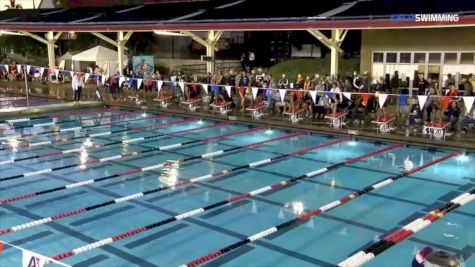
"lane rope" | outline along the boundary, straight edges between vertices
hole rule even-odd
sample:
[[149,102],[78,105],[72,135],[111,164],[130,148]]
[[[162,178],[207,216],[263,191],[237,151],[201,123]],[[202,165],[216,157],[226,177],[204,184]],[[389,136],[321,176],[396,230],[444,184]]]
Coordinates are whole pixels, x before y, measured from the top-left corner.
[[[1,140],[18,139],[24,139],[28,137],[36,136],[54,133],[61,133],[66,132],[77,131],[86,129],[90,128],[99,127],[103,125],[90,125],[88,126],[75,126],[71,127],[45,131],[41,132],[27,133],[17,134],[5,136],[0,137],[0,142]],[[123,116],[127,115],[131,113],[138,113],[136,112],[128,112],[124,113],[121,113],[104,116],[102,116],[97,118],[93,118],[83,119],[86,120],[99,120],[107,118],[111,118]]]
[[[171,133],[161,133],[149,136],[144,137],[127,139],[119,141],[116,141],[104,144],[98,144],[94,145],[91,143],[88,149],[96,149],[114,145],[121,144],[139,143],[142,141],[147,141],[152,140],[156,138],[173,135],[181,133],[185,133],[191,131],[213,128],[227,125],[232,123],[230,122],[223,122],[191,129],[189,130],[184,130]],[[77,148],[52,152],[36,155],[29,156],[21,158],[16,158],[8,160],[0,161],[0,165],[28,160],[48,157],[52,157],[60,155],[64,155],[72,153],[81,152],[83,149],[83,147],[79,147]],[[195,140],[187,143],[182,143],[182,145],[196,143],[202,140]]]
[[[91,179],[65,185],[40,191],[7,198],[0,201],[0,205],[33,197],[50,193],[84,186],[103,181],[126,176],[138,173],[162,168],[168,166],[169,162],[165,161],[159,164],[152,165],[140,168],[136,168],[128,171],[106,176]],[[252,143],[245,146],[241,146],[224,150],[220,150],[216,155],[212,155],[215,151],[197,156],[194,156],[175,161],[175,164],[202,158],[209,158],[247,147],[251,147],[282,140],[298,136],[305,133],[295,133],[259,142]],[[208,175],[199,177],[189,180],[185,180],[174,185],[176,187],[206,179],[205,177],[211,177],[214,175]],[[239,135],[251,132],[263,130],[264,127],[240,131]],[[169,188],[161,189],[159,188],[155,190],[161,191]],[[221,174],[215,173],[216,176]],[[224,174],[222,170],[220,173]]]
[[[145,191],[132,194],[108,201],[69,211],[59,214],[47,217],[30,222],[14,226],[6,229],[0,230],[0,235],[15,232],[51,222],[60,219],[73,216],[79,214],[96,209],[136,199],[155,193],[169,189],[175,189],[182,186],[204,181],[230,174],[238,170],[257,167],[266,164],[297,155],[304,154],[313,150],[337,144],[342,142],[352,140],[349,138],[343,138],[296,151],[271,158],[250,163],[227,170],[217,172],[206,175],[207,179],[198,179],[196,178],[186,179],[192,182],[186,183],[177,183],[170,185],[162,186]],[[237,201],[242,198],[237,198],[233,201],[229,200],[226,202],[219,202],[203,208],[203,212],[207,210],[221,206],[225,204]],[[255,195],[268,191],[262,188],[255,191]],[[243,196],[243,198],[251,196]],[[4,203],[0,201],[0,205]],[[386,152],[388,149],[384,149]]]
[[[101,132],[93,134],[85,134],[84,136],[68,137],[70,138],[64,137],[56,140],[52,140],[36,142],[25,144],[20,144],[15,147],[5,148],[0,148],[0,151],[7,150],[16,150],[17,153],[22,151],[18,151],[18,148],[29,147],[38,147],[51,144],[67,142],[73,140],[82,139],[91,137],[106,136],[127,131],[136,131],[144,129],[139,127],[137,128],[125,128],[120,130],[112,131]],[[139,118],[133,119],[114,122],[105,123],[100,125],[94,126],[97,127],[111,126],[115,125],[148,120],[162,118],[167,118],[171,116],[158,113],[157,115],[151,116],[144,118]],[[155,123],[151,126],[156,125]]]
[[[168,148],[156,147],[145,149],[145,150],[133,152],[127,152],[114,155],[97,159],[87,160],[81,158],[79,163],[74,163],[67,165],[39,170],[27,172],[22,174],[13,175],[6,177],[0,178],[0,182],[12,180],[30,176],[54,172],[54,171],[63,170],[75,167],[80,167],[84,168],[88,165],[120,159],[152,152],[166,149]],[[198,121],[199,119],[192,118],[178,121],[174,121],[160,124],[158,127],[162,127]],[[138,141],[144,137],[138,138],[130,139],[127,141]],[[71,152],[77,152],[82,150],[82,148],[78,149],[75,149]],[[54,156],[57,152],[51,152],[48,156]],[[12,160],[7,160],[7,163],[12,163]],[[70,154],[70,149],[65,151]],[[149,125],[144,127],[150,127]]]
[[360,266],[371,260],[380,254],[393,246],[432,224],[434,222],[451,212],[475,199],[475,188],[467,192],[466,192],[456,197],[438,208],[433,210],[421,217],[400,228],[386,236],[381,240],[374,243],[365,249],[354,254],[338,264],[341,267],[355,267]]
[[[271,191],[290,184],[302,179],[317,175],[323,173],[311,172],[307,174],[295,177],[245,193],[237,195],[209,205],[173,216],[167,218],[142,227],[119,234],[85,245],[64,253],[59,254],[52,258],[59,260],[85,252],[137,234],[146,231],[174,222],[188,218],[205,212],[228,204],[240,201],[247,198]],[[300,154],[304,154],[316,149],[337,144],[341,142],[352,140],[349,138],[342,138],[336,140],[311,147],[275,157],[271,159],[248,164],[242,166],[251,167],[255,167],[267,164],[273,161]],[[400,145],[394,145],[370,153],[360,157],[361,159],[400,147]],[[14,229],[6,229],[12,231],[31,226],[26,224]],[[346,161],[332,165],[336,168],[343,165]],[[34,221],[29,224],[34,224],[39,221]],[[118,201],[120,202],[122,198],[119,198]],[[43,220],[47,220],[49,218],[44,218]],[[330,166],[325,169],[329,170]]]
[[[451,153],[436,160],[429,162],[411,170],[402,173],[379,181],[359,191],[352,193],[337,200],[324,205],[319,208],[304,213],[293,219],[266,229],[230,245],[198,258],[180,266],[181,267],[191,267],[199,265],[221,256],[262,238],[280,231],[287,228],[301,223],[321,213],[326,212],[340,206],[372,191],[385,186],[401,178],[419,171],[446,160],[462,153],[464,150],[459,150]],[[328,168],[323,168],[307,174],[305,175],[314,175],[320,173],[326,172]],[[65,256],[73,255],[78,251],[70,251],[63,254],[56,255],[60,259]],[[90,247],[85,248],[81,247],[81,251]],[[106,240],[105,242],[110,242],[110,240]]]
[[48,116],[29,117],[16,119],[7,120],[9,119],[4,120],[0,120],[0,124],[8,123],[25,122],[34,120],[49,119],[57,118],[57,119],[66,117],[71,116],[83,115],[92,113],[101,112],[107,112],[117,110],[116,106],[112,108],[108,109],[101,108],[95,109],[91,109],[75,112],[58,115]]

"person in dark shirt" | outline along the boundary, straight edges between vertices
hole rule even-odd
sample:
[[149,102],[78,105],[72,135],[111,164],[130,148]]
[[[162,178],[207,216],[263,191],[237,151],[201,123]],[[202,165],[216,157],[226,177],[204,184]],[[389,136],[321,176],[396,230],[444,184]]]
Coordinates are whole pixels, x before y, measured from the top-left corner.
[[424,77],[422,73],[419,73],[418,76],[417,83],[416,85],[418,89],[418,95],[425,95],[425,90],[428,86],[428,82],[427,81]]
[[450,106],[446,112],[444,112],[444,116],[446,121],[449,121],[451,126],[449,130],[452,131],[454,131],[460,114],[460,109],[458,106],[458,102],[456,101],[452,101],[450,105]]

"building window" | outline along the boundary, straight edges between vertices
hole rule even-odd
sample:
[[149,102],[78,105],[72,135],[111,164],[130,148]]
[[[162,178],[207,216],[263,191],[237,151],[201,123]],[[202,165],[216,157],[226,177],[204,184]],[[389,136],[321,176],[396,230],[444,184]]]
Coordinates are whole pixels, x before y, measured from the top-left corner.
[[444,64],[457,64],[457,53],[445,53],[444,56]]
[[473,64],[474,62],[474,53],[461,53],[461,57],[460,62],[462,64]]
[[373,62],[381,63],[383,62],[383,58],[384,54],[382,53],[373,53]]
[[411,53],[400,53],[400,63],[411,63]]
[[441,53],[429,53],[429,63],[436,64],[440,64],[441,60]]
[[415,53],[414,56],[414,63],[425,63],[426,54],[424,53]]
[[389,63],[397,63],[397,53],[387,53],[386,56],[386,62]]

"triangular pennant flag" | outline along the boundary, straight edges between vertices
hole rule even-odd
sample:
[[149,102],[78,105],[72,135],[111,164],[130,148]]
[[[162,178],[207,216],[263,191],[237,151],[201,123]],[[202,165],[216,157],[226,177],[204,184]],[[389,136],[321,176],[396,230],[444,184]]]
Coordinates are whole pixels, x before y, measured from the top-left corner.
[[363,106],[367,107],[367,104],[369,99],[369,95],[367,94],[362,94],[362,100]]
[[259,88],[255,87],[250,88],[252,89],[252,91],[253,99],[256,100],[257,95]]
[[40,76],[43,76],[45,69],[46,68],[42,67],[40,69]]
[[442,99],[442,103],[444,108],[447,109],[448,109],[450,104],[452,100],[452,97],[448,96],[443,96]]
[[406,102],[408,98],[408,95],[399,95],[399,100],[398,107],[401,108]]
[[27,73],[30,73],[31,66],[29,65],[27,65]]
[[208,84],[202,84],[202,86],[204,90],[205,93],[208,94]]
[[229,97],[233,97],[231,95],[231,86],[225,86],[225,89]]
[[379,102],[380,109],[381,107],[382,109],[387,99],[388,95],[386,94],[379,94],[378,98]]
[[349,100],[351,100],[351,93],[349,92],[344,92],[342,93],[344,97],[345,97]]
[[466,108],[466,113],[467,115],[470,111],[473,105],[475,98],[475,97],[471,96],[465,96],[464,98],[463,96],[463,100]]
[[178,84],[182,91],[183,94],[184,92],[185,86],[184,82],[179,82]]
[[159,93],[162,87],[163,83],[163,81],[162,80],[158,80],[157,83],[157,87]]
[[54,69],[55,78],[58,79],[59,71],[58,69]]
[[9,71],[9,67],[6,63],[4,66],[5,67],[7,74]]
[[83,81],[87,82],[90,76],[90,73],[86,73],[85,76],[85,80]]
[[103,75],[101,78],[102,85],[103,84],[105,84],[108,77],[106,76],[108,75]]
[[326,94],[327,98],[332,99],[333,97],[333,92],[329,92]]
[[420,109],[422,112],[425,103],[428,97],[427,95],[418,95],[417,98],[418,96],[419,107],[420,105]]
[[21,71],[21,65],[17,64],[17,70],[19,74]]
[[317,91],[312,91],[314,90],[310,91],[309,92],[311,97],[313,101],[313,103],[317,104],[315,103],[318,103],[316,101],[316,97]]
[[72,78],[74,76],[74,72],[72,71],[69,72],[69,73]]
[[143,81],[143,79],[137,79],[137,88],[138,90],[141,86]]
[[279,89],[280,99],[281,97],[281,102],[284,102],[286,91],[286,89]]
[[120,76],[119,79],[119,87],[121,87],[123,82],[125,81],[125,78],[122,76]]
[[422,166],[424,163],[423,153],[421,153],[419,166]]

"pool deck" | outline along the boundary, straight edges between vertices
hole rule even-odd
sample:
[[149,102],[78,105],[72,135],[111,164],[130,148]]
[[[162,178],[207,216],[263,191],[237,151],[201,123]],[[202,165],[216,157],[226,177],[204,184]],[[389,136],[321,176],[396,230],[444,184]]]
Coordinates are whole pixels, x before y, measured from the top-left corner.
[[[248,115],[237,114],[233,116],[225,116],[203,111],[198,111],[190,112],[189,110],[175,107],[161,108],[153,104],[140,105],[118,102],[106,103],[112,106],[124,108],[155,111],[163,113],[172,114],[189,117],[199,117],[225,121],[230,120],[243,123],[262,126],[263,125],[280,128],[296,130],[304,130],[314,132],[344,135],[349,135],[349,130],[332,128],[327,125],[322,123],[318,124],[296,123],[291,125],[287,120],[275,118],[275,120],[267,119],[257,120],[253,119]],[[371,125],[366,127],[357,129],[357,137],[360,138],[374,139],[384,141],[397,142],[406,144],[427,146],[430,147],[442,147],[472,150],[475,150],[475,139],[468,137],[451,137],[446,140],[436,140],[412,135],[408,137],[397,133],[385,134],[377,134]],[[4,111],[0,111],[0,118],[13,118],[27,115],[44,114],[55,112],[62,112],[70,110],[71,108],[78,109],[82,109],[105,106],[105,103],[98,101],[88,101],[76,104],[72,102],[27,108],[20,108]]]

